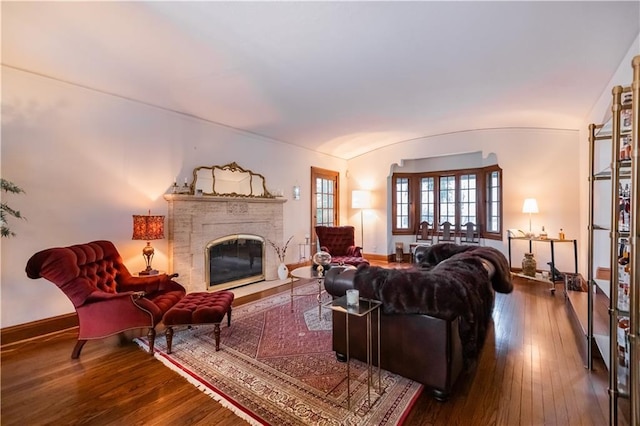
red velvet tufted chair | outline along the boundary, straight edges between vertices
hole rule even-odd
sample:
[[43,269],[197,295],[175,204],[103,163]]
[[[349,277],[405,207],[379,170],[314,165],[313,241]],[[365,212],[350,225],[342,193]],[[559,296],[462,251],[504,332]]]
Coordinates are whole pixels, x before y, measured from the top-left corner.
[[331,254],[332,258],[332,263],[345,264],[356,266],[363,264],[370,264],[367,260],[362,257],[362,248],[355,245],[354,226],[339,226],[335,227],[327,226],[316,226],[315,230],[318,238],[320,249]]
[[56,284],[72,302],[78,315],[79,325],[78,340],[72,353],[72,358],[77,360],[84,345],[88,339],[99,339],[131,329],[148,328],[149,348],[152,354],[155,337],[155,327],[162,319],[164,313],[182,299],[186,292],[182,286],[172,280],[173,276],[163,275],[133,277],[123,264],[122,259],[114,245],[108,241],[95,241],[90,243],[61,248],[50,248],[34,254],[29,260],[26,267],[26,273],[31,279],[44,278]]

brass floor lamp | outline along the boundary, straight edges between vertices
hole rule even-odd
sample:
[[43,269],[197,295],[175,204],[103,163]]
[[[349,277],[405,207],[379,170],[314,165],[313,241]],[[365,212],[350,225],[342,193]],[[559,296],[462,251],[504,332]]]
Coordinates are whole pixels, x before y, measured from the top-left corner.
[[363,213],[365,209],[371,208],[371,195],[370,191],[362,190],[353,190],[352,193],[352,208],[356,209],[360,209],[361,221],[360,225],[361,231],[361,245],[363,250],[364,250]]

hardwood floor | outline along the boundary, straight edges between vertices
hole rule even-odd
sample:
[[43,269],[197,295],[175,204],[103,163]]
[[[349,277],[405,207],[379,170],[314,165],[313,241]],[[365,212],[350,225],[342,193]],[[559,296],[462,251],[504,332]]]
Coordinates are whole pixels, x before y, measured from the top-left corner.
[[[462,377],[448,403],[438,403],[425,392],[420,396],[404,424],[411,425],[607,425],[606,370],[597,362],[595,371],[590,372],[583,367],[561,289],[553,297],[545,285],[517,278],[515,291],[509,295],[497,294],[494,313],[494,324],[490,329],[476,368]],[[81,424],[102,425],[166,424],[229,425],[245,424],[240,419],[130,342],[121,343],[116,340],[88,341],[79,360],[69,358],[75,339],[75,330],[3,347],[1,354],[1,425]],[[235,303],[244,303],[277,291],[289,290],[285,287],[238,299]]]

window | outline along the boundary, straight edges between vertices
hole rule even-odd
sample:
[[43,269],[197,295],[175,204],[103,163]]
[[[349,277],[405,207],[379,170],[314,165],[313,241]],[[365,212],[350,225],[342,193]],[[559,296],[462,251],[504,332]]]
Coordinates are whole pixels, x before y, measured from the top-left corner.
[[[311,167],[311,226],[310,233],[311,239],[310,243],[312,248],[316,247],[317,237],[315,230],[315,225],[334,226],[338,226],[339,210],[339,173],[335,171]],[[311,253],[316,253],[314,248]]]
[[435,199],[434,201],[435,194],[434,177],[425,177],[420,179],[421,185],[420,184],[421,189],[420,204],[421,209],[419,222],[426,221],[432,224],[434,223],[435,211]]
[[487,232],[500,233],[501,227],[501,178],[500,180],[501,173],[497,170],[487,172],[487,187],[486,191],[487,197],[487,219],[486,228]]
[[477,204],[476,181],[476,174],[468,174],[460,176],[460,225],[462,226],[469,222],[476,224],[478,223],[477,216]]
[[337,172],[324,171],[316,169],[312,171],[312,181],[315,182],[315,188],[313,188],[315,214],[313,220],[314,225],[333,226],[337,226],[337,210],[336,206],[337,194]]
[[456,180],[454,176],[445,176],[440,178],[440,201],[439,205],[440,209],[439,219],[438,223],[450,222],[452,225],[456,225]]
[[397,199],[396,203],[397,207],[396,226],[400,229],[409,229],[409,180],[406,178],[398,178],[396,181],[396,191]]
[[316,181],[316,211],[317,225],[334,226],[335,211],[334,206],[334,190],[333,181],[326,179],[318,178]]
[[460,231],[461,227],[468,222],[476,223],[482,238],[501,239],[502,213],[502,192],[501,169],[497,165],[484,168],[468,170],[415,173],[395,173],[392,178],[392,193],[393,235],[405,235],[416,234],[420,221],[427,221],[437,226],[446,221],[450,222],[456,231]]

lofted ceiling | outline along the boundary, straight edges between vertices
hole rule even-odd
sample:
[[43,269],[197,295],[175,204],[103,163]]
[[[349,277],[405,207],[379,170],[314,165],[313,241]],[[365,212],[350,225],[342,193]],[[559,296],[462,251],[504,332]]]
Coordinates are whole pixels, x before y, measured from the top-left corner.
[[2,64],[128,99],[183,113],[275,140],[348,159],[392,143],[441,133],[499,127],[579,128],[640,32],[640,3],[636,1],[428,2],[2,2]]

